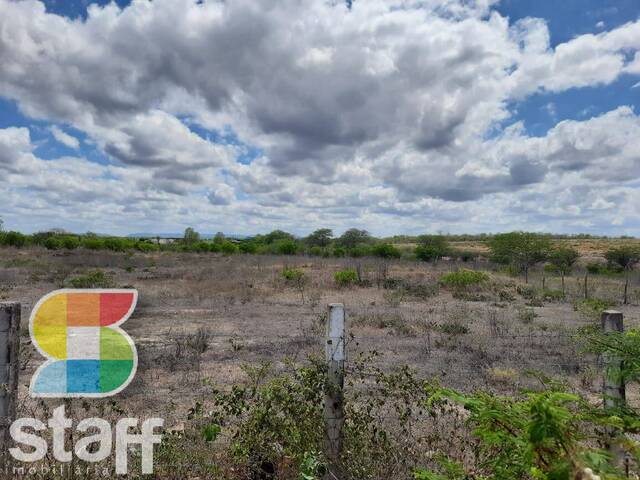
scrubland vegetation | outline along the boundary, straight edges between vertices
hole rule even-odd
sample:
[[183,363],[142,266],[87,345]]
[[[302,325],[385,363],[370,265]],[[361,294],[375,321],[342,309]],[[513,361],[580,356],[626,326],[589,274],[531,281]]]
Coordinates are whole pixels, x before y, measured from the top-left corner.
[[[12,232],[0,232],[0,298],[23,303],[23,328],[20,415],[48,412],[61,402],[30,399],[26,390],[30,376],[42,360],[28,341],[26,319],[35,301],[55,288],[133,287],[139,290],[139,306],[125,326],[136,342],[141,363],[135,381],[118,396],[93,402],[73,400],[66,403],[75,420],[93,416],[163,416],[166,420],[165,438],[156,457],[156,478],[293,479],[324,479],[329,463],[324,446],[323,399],[328,386],[323,354],[327,303],[344,302],[348,317],[344,444],[341,459],[333,466],[343,479],[590,479],[619,479],[638,471],[640,340],[640,295],[636,241],[629,239],[608,240],[597,254],[574,245],[579,239],[563,239],[520,232],[469,239],[484,248],[464,249],[459,238],[432,235],[406,239],[375,239],[356,229],[334,239],[330,230],[318,230],[302,240],[280,231],[237,241],[220,236],[204,241],[191,228],[180,241],[160,246],[149,240],[54,233],[25,236]],[[627,404],[605,410],[602,400],[603,353],[624,359],[623,375],[627,384]],[[601,335],[599,314],[610,307],[624,311],[626,334]],[[608,445],[616,444],[628,453],[628,465],[618,465],[609,455]]]

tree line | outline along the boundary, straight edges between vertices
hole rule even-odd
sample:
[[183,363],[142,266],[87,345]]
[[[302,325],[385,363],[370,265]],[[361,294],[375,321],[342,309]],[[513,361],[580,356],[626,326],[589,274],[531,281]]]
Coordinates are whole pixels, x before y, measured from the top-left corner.
[[[571,273],[580,255],[573,247],[556,244],[550,235],[527,232],[510,232],[487,236],[484,243],[488,246],[488,253],[451,247],[449,235],[424,235],[412,237],[415,246],[393,243],[387,239],[374,238],[367,230],[352,228],[337,237],[330,228],[317,229],[305,237],[299,238],[288,232],[280,230],[241,239],[228,238],[222,233],[217,233],[213,239],[206,240],[196,231],[190,227],[185,230],[183,237],[171,243],[160,243],[157,239],[104,236],[100,236],[90,232],[82,235],[70,234],[59,229],[27,235],[13,231],[0,231],[0,246],[18,247],[39,246],[52,250],[72,250],[77,249],[123,251],[135,250],[143,252],[165,251],[206,252],[228,254],[250,254],[305,255],[329,257],[374,257],[386,259],[409,258],[429,262],[436,262],[443,259],[470,261],[482,257],[490,261],[508,266],[513,273],[522,275],[528,284],[530,269],[545,262],[545,270],[559,274],[562,279],[562,289],[564,294],[564,277]],[[608,249],[605,254],[607,266],[594,265],[587,269],[593,273],[623,273],[625,277],[625,304],[628,294],[629,274],[640,261],[640,248],[633,245],[622,245]]]

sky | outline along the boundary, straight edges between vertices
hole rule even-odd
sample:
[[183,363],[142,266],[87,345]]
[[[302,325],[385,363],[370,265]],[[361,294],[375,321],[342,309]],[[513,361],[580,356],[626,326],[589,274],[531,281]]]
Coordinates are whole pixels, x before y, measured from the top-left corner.
[[354,226],[378,235],[434,233],[486,233],[517,230],[640,236],[640,4],[635,0],[604,1],[474,0],[271,0],[140,0],[115,2],[76,0],[0,0],[0,216],[6,229],[33,232],[54,228],[115,234],[139,232],[180,232],[190,225],[199,231],[250,234],[282,229],[301,235],[325,226],[339,233]]

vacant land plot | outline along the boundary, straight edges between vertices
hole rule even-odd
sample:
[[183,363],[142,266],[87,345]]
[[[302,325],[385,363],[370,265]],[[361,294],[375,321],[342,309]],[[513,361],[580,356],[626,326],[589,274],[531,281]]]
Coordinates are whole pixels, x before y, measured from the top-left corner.
[[[212,391],[230,392],[233,386],[252,381],[251,372],[264,367],[263,378],[308,362],[308,356],[322,356],[327,303],[345,303],[349,333],[347,370],[391,372],[402,366],[409,366],[417,378],[437,379],[441,385],[465,391],[484,389],[509,394],[537,388],[553,379],[596,400],[600,396],[601,368],[596,357],[582,351],[575,337],[579,329],[598,324],[598,308],[614,304],[624,312],[626,328],[640,326],[639,290],[636,278],[632,279],[631,304],[621,306],[622,278],[592,276],[587,279],[590,301],[584,302],[584,277],[580,268],[566,280],[566,295],[560,294],[560,277],[548,276],[543,280],[541,270],[533,274],[528,285],[521,279],[497,272],[488,263],[463,264],[381,260],[165,253],[51,252],[41,249],[0,251],[0,296],[2,300],[22,303],[23,330],[21,360],[20,415],[49,410],[61,401],[29,399],[27,390],[30,377],[42,360],[29,341],[27,322],[32,306],[42,295],[61,287],[133,287],[139,291],[139,304],[125,327],[137,345],[140,363],[135,381],[120,395],[89,405],[81,400],[66,402],[76,418],[122,413],[140,417],[161,416],[175,440],[170,458],[157,474],[165,478],[190,478],[175,472],[175,465],[188,465],[193,478],[242,477],[236,464],[224,456],[224,447],[235,440],[225,429],[215,442],[203,442],[199,435],[192,435],[212,405]],[[461,267],[487,271],[488,278],[471,286],[442,285],[442,276]],[[343,286],[336,284],[335,272],[353,268],[360,278],[354,284]],[[637,392],[629,391],[630,402],[638,403]],[[300,275],[282,275],[286,271],[300,271]],[[364,388],[362,383],[347,388]],[[397,475],[407,474],[398,467]]]

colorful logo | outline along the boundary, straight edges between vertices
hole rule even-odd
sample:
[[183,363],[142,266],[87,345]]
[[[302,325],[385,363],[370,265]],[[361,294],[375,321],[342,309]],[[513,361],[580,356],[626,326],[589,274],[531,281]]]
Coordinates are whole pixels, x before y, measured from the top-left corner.
[[54,291],[40,299],[32,311],[29,325],[31,338],[38,351],[49,360],[40,366],[31,379],[30,394],[34,397],[58,398],[79,397],[107,397],[119,393],[131,382],[136,372],[138,360],[134,342],[119,326],[127,320],[135,308],[137,301],[137,291],[121,289],[63,289]]

